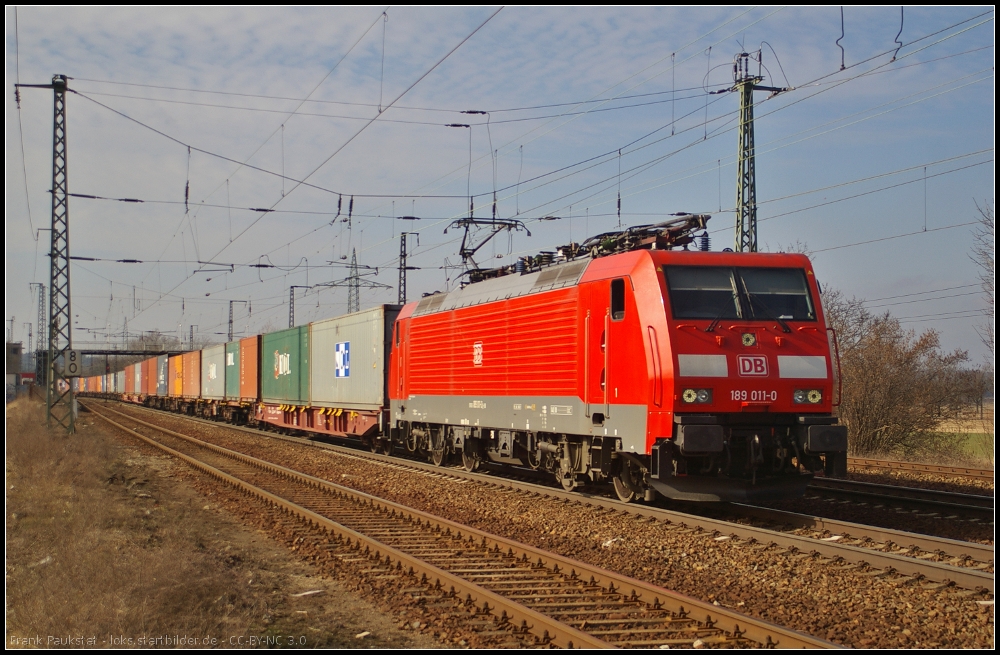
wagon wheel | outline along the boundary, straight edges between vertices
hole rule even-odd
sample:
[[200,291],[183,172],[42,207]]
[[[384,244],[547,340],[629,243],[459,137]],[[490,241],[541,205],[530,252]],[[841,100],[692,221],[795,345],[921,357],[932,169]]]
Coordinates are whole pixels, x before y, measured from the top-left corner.
[[473,472],[479,469],[480,465],[480,459],[473,453],[469,453],[463,450],[462,455],[462,460],[464,468],[469,472]]
[[574,491],[578,486],[575,473],[559,473],[560,477],[560,482],[565,491]]
[[368,445],[371,452],[377,454],[380,452],[379,443],[379,439],[376,437],[371,437],[368,441]]

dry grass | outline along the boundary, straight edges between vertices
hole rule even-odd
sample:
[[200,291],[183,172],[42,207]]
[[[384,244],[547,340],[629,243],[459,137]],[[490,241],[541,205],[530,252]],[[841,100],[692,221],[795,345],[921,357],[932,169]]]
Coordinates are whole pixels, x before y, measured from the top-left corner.
[[[115,443],[90,432],[68,438],[43,429],[40,405],[21,400],[7,406],[6,494],[7,498],[7,646],[58,646],[51,638],[72,639],[69,645],[109,647],[111,635],[135,639],[151,635],[184,635],[195,637],[242,634],[268,620],[268,607],[252,594],[238,594],[233,591],[247,584],[238,568],[221,566],[215,549],[206,549],[198,521],[186,521],[183,513],[165,511],[143,490],[145,481],[130,475],[137,471],[125,461]],[[43,643],[24,642],[39,637]]]

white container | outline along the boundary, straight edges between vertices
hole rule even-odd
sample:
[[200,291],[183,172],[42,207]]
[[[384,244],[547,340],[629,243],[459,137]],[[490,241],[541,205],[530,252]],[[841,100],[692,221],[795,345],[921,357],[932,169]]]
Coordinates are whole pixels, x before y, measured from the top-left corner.
[[381,305],[371,309],[310,324],[310,399],[313,406],[366,410],[377,410],[388,406],[387,376],[394,322],[401,308],[396,305]]

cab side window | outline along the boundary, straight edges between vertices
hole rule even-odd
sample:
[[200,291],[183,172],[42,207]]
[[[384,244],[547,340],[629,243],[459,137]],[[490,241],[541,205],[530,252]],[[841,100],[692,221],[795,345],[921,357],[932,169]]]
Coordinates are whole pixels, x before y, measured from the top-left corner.
[[611,315],[613,320],[618,321],[625,319],[625,280],[622,278],[612,280],[611,285]]

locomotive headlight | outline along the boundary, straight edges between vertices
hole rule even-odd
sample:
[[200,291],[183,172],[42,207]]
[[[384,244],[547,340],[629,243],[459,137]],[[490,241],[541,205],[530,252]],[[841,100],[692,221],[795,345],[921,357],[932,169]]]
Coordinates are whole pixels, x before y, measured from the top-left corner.
[[686,403],[697,403],[706,404],[712,402],[712,389],[685,389],[682,394],[682,400]]
[[812,389],[810,390],[795,390],[793,394],[793,402],[797,404],[819,404],[822,400],[822,391],[817,389]]

